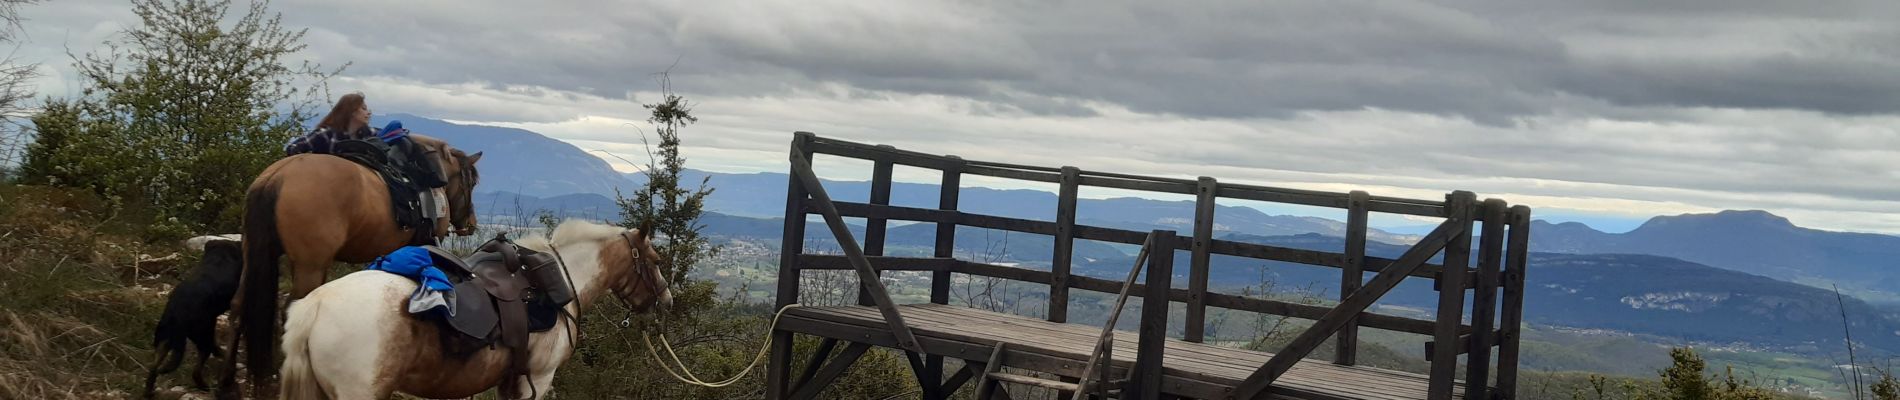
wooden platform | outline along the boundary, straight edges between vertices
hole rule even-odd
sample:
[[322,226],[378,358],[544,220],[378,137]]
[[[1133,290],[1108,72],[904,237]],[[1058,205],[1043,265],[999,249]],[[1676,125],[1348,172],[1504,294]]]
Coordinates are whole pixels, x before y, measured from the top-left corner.
[[[1049,372],[1072,377],[1081,375],[1090,349],[1100,333],[1100,327],[1050,322],[1032,318],[939,304],[912,304],[898,307],[919,341],[930,354],[984,362],[997,342],[1007,342],[1006,366]],[[1278,399],[1427,399],[1428,376],[1359,366],[1344,366],[1318,360],[1302,360],[1270,387],[1269,392]],[[1165,349],[1163,392],[1191,398],[1229,398],[1237,385],[1273,356],[1273,354],[1169,339]],[[888,347],[896,344],[876,306],[838,306],[834,307],[798,307],[787,311],[779,325],[781,330]],[[1117,331],[1112,376],[1121,378],[1132,365],[1136,351],[1136,332]],[[1459,381],[1454,390],[1463,398],[1463,381]]]
[[[828,138],[801,131],[793,137],[775,307],[801,303],[800,288],[807,270],[851,270],[860,282],[858,306],[795,309],[773,333],[764,398],[779,400],[815,398],[872,346],[903,349],[923,399],[942,400],[974,379],[987,392],[1000,380],[1070,391],[1073,385],[1012,374],[1021,370],[1079,377],[1101,337],[1101,327],[1069,324],[1070,295],[1075,289],[1111,294],[1142,310],[1132,323],[1139,328],[1116,336],[1109,364],[1110,387],[1125,389],[1127,398],[1232,398],[1494,400],[1515,399],[1531,214],[1530,208],[1460,190],[1447,193],[1443,200],[1384,197],[1361,191],[1338,193],[1222,182],[1214,178],[1182,179],[964,159]],[[1343,249],[1328,251],[1228,241],[1215,238],[1221,200],[1257,201],[1338,209],[1346,222]],[[1338,270],[1338,304],[1318,306],[1218,293],[1210,282],[1215,254]],[[1195,196],[1192,231],[1129,230],[1077,224],[1079,193],[1085,187]],[[1055,184],[1058,188],[1052,221],[1012,218],[958,210],[958,200],[965,175]],[[1200,344],[1211,308],[1277,315],[1314,321],[1274,354]],[[947,306],[958,274],[1021,282],[1047,288],[1047,318],[1027,318]],[[977,263],[954,259],[958,249],[955,232],[966,227],[1053,237],[1047,269]],[[1427,336],[1429,374],[1406,373],[1354,366],[1360,327]],[[1367,255],[1368,224],[1375,213],[1439,218],[1443,221],[1395,259]],[[1073,274],[1076,240],[1135,245],[1142,249],[1122,282]],[[834,201],[811,165],[817,155],[870,161],[871,188],[865,202]],[[1429,281],[1438,294],[1431,320],[1368,312],[1383,297],[1404,281]],[[899,166],[941,171],[937,205],[892,206],[893,169]],[[936,225],[935,240],[930,258],[886,257],[888,226],[896,220]],[[929,305],[896,305],[879,275],[884,271],[929,271]],[[807,223],[812,215],[822,216],[840,255],[805,254]],[[808,361],[794,360],[794,334],[824,336]],[[1306,361],[1331,338],[1339,363]],[[945,356],[965,360],[965,369],[946,371]],[[862,218],[862,242],[845,218]],[[1011,372],[982,369],[1000,364],[1015,368]],[[1176,257],[1187,255],[1185,268],[1175,269]],[[1170,319],[1187,329],[1169,332]],[[1169,316],[1176,302],[1185,313]]]

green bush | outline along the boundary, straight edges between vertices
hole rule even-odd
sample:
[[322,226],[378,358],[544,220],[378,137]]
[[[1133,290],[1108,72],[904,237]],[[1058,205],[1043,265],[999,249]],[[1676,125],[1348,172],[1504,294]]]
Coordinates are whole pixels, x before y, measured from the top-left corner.
[[[1638,400],[1761,400],[1795,398],[1757,386],[1754,382],[1737,378],[1732,368],[1726,368],[1722,376],[1706,375],[1706,361],[1691,348],[1684,347],[1670,349],[1672,365],[1658,372],[1659,380],[1622,379],[1618,382],[1612,382],[1611,378],[1593,374],[1588,375],[1586,384],[1576,388],[1573,377],[1560,374],[1530,374],[1522,387],[1534,388],[1561,385],[1571,387],[1571,400],[1633,399]],[[1525,398],[1539,398],[1543,396],[1532,395]]]
[[336,72],[320,72],[315,65],[286,59],[304,48],[302,30],[285,29],[264,2],[253,3],[240,17],[226,18],[232,7],[228,0],[133,0],[132,7],[140,21],[93,54],[75,59],[74,66],[86,88],[74,99],[49,99],[44,110],[32,118],[37,139],[28,149],[21,173],[23,182],[89,189],[112,203],[151,209],[154,238],[207,229],[229,231],[237,228],[245,188],[260,171],[281,156],[281,144],[297,133],[323,96],[321,83]]
[[1875,400],[1900,400],[1900,380],[1897,380],[1889,371],[1881,371],[1879,380],[1869,388]]

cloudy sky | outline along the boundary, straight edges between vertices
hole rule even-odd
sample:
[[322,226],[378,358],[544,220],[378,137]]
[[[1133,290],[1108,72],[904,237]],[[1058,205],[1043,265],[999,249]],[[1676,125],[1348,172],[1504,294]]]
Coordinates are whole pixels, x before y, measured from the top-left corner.
[[[1762,208],[1823,229],[1900,233],[1900,19],[1900,3],[1889,0],[1796,2],[1776,0],[1260,1],[964,1],[923,3],[862,1],[558,1],[534,8],[520,2],[330,0],[276,2],[288,25],[308,28],[306,58],[328,65],[352,64],[332,88],[365,91],[378,113],[398,112],[533,129],[590,149],[629,152],[638,141],[639,102],[656,99],[654,73],[671,67],[675,89],[697,102],[701,123],[688,132],[688,153],[698,167],[722,171],[782,171],[789,134],[795,130],[969,158],[1285,186],[1432,198],[1454,189],[1470,190],[1619,230],[1649,215]],[[29,7],[23,59],[44,62],[43,94],[76,93],[64,53],[88,51],[133,19],[124,1],[62,0]]]

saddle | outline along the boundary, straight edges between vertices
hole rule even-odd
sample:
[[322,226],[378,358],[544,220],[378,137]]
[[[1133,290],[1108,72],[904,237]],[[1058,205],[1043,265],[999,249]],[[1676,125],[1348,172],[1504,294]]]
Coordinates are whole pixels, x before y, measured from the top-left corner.
[[427,246],[438,268],[453,281],[454,313],[442,316],[444,323],[459,333],[459,341],[476,347],[499,346],[508,350],[511,356],[501,394],[515,398],[528,397],[519,391],[515,377],[528,373],[529,333],[547,331],[557,323],[564,306],[574,300],[574,293],[563,267],[553,255],[516,246],[504,233],[485,243],[469,256],[459,258],[439,248]]
[[334,155],[351,161],[375,171],[386,184],[391,196],[393,218],[401,229],[411,229],[416,233],[409,243],[413,245],[434,244],[434,226],[428,218],[445,216],[431,216],[434,204],[424,203],[424,195],[446,185],[446,179],[438,166],[420,155],[421,151],[406,137],[387,142],[374,135],[358,139],[337,138],[322,140],[313,139],[339,136],[326,130],[310,133],[307,143],[300,146],[295,143],[286,150],[288,154],[313,153]]

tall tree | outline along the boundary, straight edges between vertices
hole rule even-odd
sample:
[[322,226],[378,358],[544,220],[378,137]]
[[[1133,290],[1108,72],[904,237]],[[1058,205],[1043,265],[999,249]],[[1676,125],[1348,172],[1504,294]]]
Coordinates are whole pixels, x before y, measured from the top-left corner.
[[286,28],[264,0],[252,3],[236,18],[226,18],[234,8],[229,0],[132,0],[139,21],[93,53],[72,58],[85,87],[77,99],[50,101],[47,110],[34,118],[42,139],[29,148],[26,179],[91,189],[113,201],[149,208],[160,232],[181,233],[205,228],[230,229],[236,226],[246,185],[268,164],[281,157],[280,145],[299,131],[324,96],[324,82],[342,69],[324,70],[311,62],[290,60],[303,49],[304,30]]
[[680,153],[680,129],[697,122],[698,118],[692,115],[692,104],[671,90],[670,79],[663,72],[659,76],[663,96],[659,102],[642,105],[649,113],[648,122],[653,125],[658,144],[649,148],[649,162],[644,166],[645,185],[628,197],[616,192],[616,200],[621,209],[622,225],[636,228],[643,222],[651,222],[654,229],[664,240],[656,249],[667,262],[665,274],[675,294],[675,306],[668,317],[690,317],[697,311],[713,305],[716,297],[712,282],[697,282],[688,278],[695,265],[714,256],[719,249],[699,234],[704,226],[697,221],[704,210],[704,199],[714,192],[703,179],[695,186],[689,186],[682,179],[687,159]]

